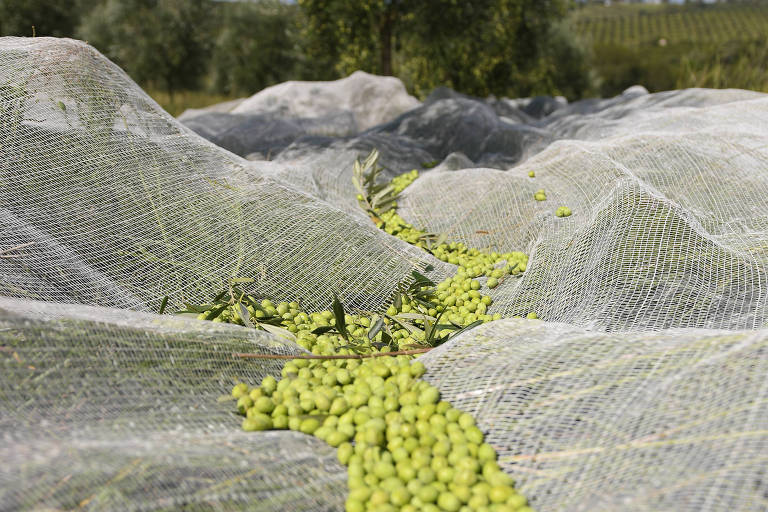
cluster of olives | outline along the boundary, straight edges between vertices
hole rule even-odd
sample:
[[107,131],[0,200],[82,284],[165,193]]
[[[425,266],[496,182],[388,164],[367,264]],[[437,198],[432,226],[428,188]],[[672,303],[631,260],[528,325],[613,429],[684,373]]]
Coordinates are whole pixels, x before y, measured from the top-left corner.
[[[469,248],[461,242],[430,245],[428,234],[406,222],[392,209],[379,215],[376,222],[381,229],[407,242],[427,250],[440,260],[457,266],[457,274],[438,284],[431,295],[415,301],[406,296],[396,305],[390,306],[383,320],[387,328],[386,333],[393,341],[379,350],[388,350],[390,345],[400,348],[408,348],[426,342],[423,329],[410,329],[391,319],[403,313],[410,314],[411,321],[418,324],[420,320],[412,320],[414,314],[445,324],[447,320],[460,327],[466,326],[478,321],[487,322],[500,319],[501,314],[491,314],[488,310],[493,301],[491,297],[482,293],[483,283],[476,278],[486,278],[484,285],[489,289],[493,289],[510,276],[515,276],[526,270],[528,256],[521,252],[498,253]],[[383,330],[369,336],[369,331],[379,316],[368,314],[344,315],[348,336],[327,327],[336,327],[336,316],[330,311],[304,312],[297,302],[281,302],[277,304],[268,299],[259,300],[249,295],[243,305],[250,319],[242,319],[241,303],[228,305],[223,312],[212,308],[197,317],[201,319],[211,319],[215,322],[228,322],[246,325],[251,322],[276,325],[294,334],[299,345],[317,355],[346,354],[352,353],[351,343],[370,340],[380,345],[385,335]],[[392,179],[392,185],[399,193],[419,176],[415,170]],[[441,338],[451,333],[449,329],[437,333]]]
[[[314,333],[321,328],[336,326],[336,318],[330,310],[308,313],[302,310],[297,302],[280,302],[276,304],[268,298],[258,301],[256,297],[248,296],[248,301],[242,303],[250,317],[251,321],[261,322],[262,326],[266,324],[278,325],[295,335],[297,344],[316,355],[349,354],[354,352],[348,348],[350,342],[337,332]],[[371,316],[345,314],[345,325],[349,336],[354,340],[367,339],[367,334],[371,324]],[[247,325],[241,317],[240,304],[234,304],[229,306],[212,320],[216,322],[224,322]],[[211,311],[198,314],[198,319],[207,319]],[[381,333],[373,339],[380,339]]]
[[419,177],[419,173],[415,168],[412,171],[399,175],[392,179],[390,183],[392,187],[395,194],[399,194],[401,192],[411,184]]
[[429,252],[442,261],[458,266],[457,274],[463,273],[473,278],[481,276],[492,277],[497,281],[491,288],[498,284],[498,280],[507,274],[516,275],[525,271],[528,260],[527,255],[517,251],[504,253],[488,252],[468,247],[460,242],[438,244],[433,246],[429,244],[430,237],[428,233],[413,226],[400,217],[393,209],[381,214],[376,223],[378,227],[388,233]]
[[[362,348],[361,343],[382,341],[384,330],[369,337],[369,332],[378,316],[370,314],[344,314],[344,322],[348,337],[343,337],[336,329],[323,329],[337,326],[337,319],[331,310],[308,313],[302,310],[297,302],[280,302],[276,304],[268,299],[260,300],[248,295],[247,301],[242,303],[252,322],[272,323],[281,327],[295,335],[297,344],[316,355],[349,354]],[[480,293],[481,285],[479,281],[468,277],[466,273],[462,272],[436,285],[430,302],[413,300],[407,295],[402,296],[399,306],[391,305],[382,319],[392,340],[391,344],[400,349],[412,348],[425,342],[424,331],[420,329],[410,330],[392,319],[403,313],[434,319],[440,317],[440,323],[452,322],[458,326],[466,326],[476,321],[488,322],[502,318],[498,313],[492,315],[486,311],[492,303],[491,297]],[[232,304],[214,318],[213,322],[225,322],[245,325],[240,304]],[[208,319],[212,312],[208,311],[198,315],[198,319]],[[443,330],[438,333],[439,337],[449,335],[451,330]],[[379,351],[388,351],[390,347],[380,347]],[[409,323],[419,323],[411,317]]]
[[534,194],[534,199],[538,201],[544,201],[547,199],[546,194],[544,189],[538,189]]
[[458,266],[457,275],[466,275],[472,278],[483,276],[501,279],[505,274],[517,275],[526,270],[528,258],[524,253],[515,251],[505,253],[487,252],[473,248],[467,248],[462,242],[438,245],[431,251],[434,256],[441,260]]
[[563,206],[560,206],[556,211],[556,216],[559,217],[567,217],[571,215],[572,213],[571,209],[567,207]]
[[381,212],[375,220],[376,226],[391,235],[395,236],[408,243],[419,247],[425,250],[429,250],[429,237],[427,232],[419,229],[408,223],[392,209],[385,212]]
[[[313,435],[336,447],[339,461],[348,467],[349,495],[345,505],[348,512],[378,511],[429,511],[532,512],[524,497],[514,490],[512,479],[499,469],[495,450],[487,442],[471,415],[460,411],[440,399],[439,389],[420,379],[426,367],[407,354],[364,359],[294,359],[283,367],[281,381],[267,375],[256,388],[239,382],[232,391],[246,431],[289,429]],[[422,327],[429,320],[461,326],[500,319],[502,315],[488,313],[493,298],[480,292],[484,285],[491,290],[504,280],[525,271],[529,258],[521,252],[497,253],[468,248],[462,243],[432,244],[436,237],[411,226],[392,209],[372,217],[381,229],[429,252],[441,260],[457,266],[457,273],[415,299],[403,293],[381,318],[387,328],[381,329],[378,315],[368,313],[336,315],[331,311],[305,312],[298,302],[277,302],[244,295],[236,302],[210,306],[198,318],[249,325],[278,326],[294,334],[298,344],[317,355],[387,352],[392,344],[400,349],[426,343],[425,329],[408,329],[396,318],[423,318]],[[397,194],[419,177],[415,170],[391,180]],[[388,345],[381,344],[385,330],[391,338]],[[449,335],[451,329],[443,329],[437,336]],[[532,311],[527,318],[538,318]]]
[[500,470],[494,448],[486,443],[472,416],[456,409],[440,398],[439,389],[418,378],[425,373],[424,364],[402,355],[374,359],[320,360],[294,359],[284,366],[281,381],[267,375],[259,386],[251,389],[244,383],[237,384],[232,391],[239,413],[245,416],[242,427],[246,431],[289,429],[318,437],[336,448],[339,461],[348,467],[349,494],[346,503],[346,512],[378,511],[443,511],[532,512],[524,497],[514,489],[512,479]]

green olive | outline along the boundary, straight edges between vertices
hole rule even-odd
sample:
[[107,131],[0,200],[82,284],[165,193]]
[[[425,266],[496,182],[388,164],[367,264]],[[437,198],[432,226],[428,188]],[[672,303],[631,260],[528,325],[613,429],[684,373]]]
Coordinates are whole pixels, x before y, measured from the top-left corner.
[[320,423],[318,419],[314,418],[308,418],[301,421],[299,428],[300,431],[306,434],[312,434],[320,427]]
[[238,399],[244,395],[248,393],[249,388],[248,388],[247,384],[243,383],[237,383],[233,388],[231,394],[232,397]]
[[449,492],[443,492],[438,495],[437,503],[438,507],[448,512],[454,512],[458,511],[461,507],[461,501],[455,496]]
[[239,414],[245,415],[248,409],[253,406],[253,400],[247,395],[242,395],[237,401],[237,407]]
[[246,431],[259,431],[268,430],[273,427],[271,418],[270,417],[260,413],[253,415],[249,418],[244,419],[242,425],[242,429]]

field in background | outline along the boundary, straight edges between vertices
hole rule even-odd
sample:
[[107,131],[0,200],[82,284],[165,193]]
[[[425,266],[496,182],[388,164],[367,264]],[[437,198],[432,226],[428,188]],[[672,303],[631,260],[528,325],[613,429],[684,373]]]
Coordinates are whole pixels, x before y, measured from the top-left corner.
[[609,6],[592,5],[573,11],[572,20],[576,33],[596,44],[610,44],[626,46],[657,45],[661,39],[665,39],[668,46],[683,43],[718,44],[753,40],[765,36],[768,28],[768,4],[747,3],[743,4],[675,5],[620,4]]
[[692,87],[737,88],[768,91],[768,2],[745,2],[732,4],[698,5],[663,5],[621,4],[609,6],[592,5],[577,9],[569,17],[575,33],[592,48],[594,69],[599,81],[598,90],[601,96],[611,96],[619,93],[626,87],[638,83],[653,91]]

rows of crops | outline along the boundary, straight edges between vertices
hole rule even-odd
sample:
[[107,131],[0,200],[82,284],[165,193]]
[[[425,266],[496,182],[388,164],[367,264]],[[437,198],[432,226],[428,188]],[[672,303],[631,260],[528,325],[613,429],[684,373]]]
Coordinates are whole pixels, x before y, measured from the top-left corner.
[[691,43],[720,43],[729,41],[755,39],[768,33],[768,3],[750,3],[748,4],[696,6],[663,6],[633,5],[589,6],[573,12],[572,20],[578,34],[589,38],[595,43],[621,44],[626,46],[658,43],[660,39],[664,39],[670,44],[686,42]]

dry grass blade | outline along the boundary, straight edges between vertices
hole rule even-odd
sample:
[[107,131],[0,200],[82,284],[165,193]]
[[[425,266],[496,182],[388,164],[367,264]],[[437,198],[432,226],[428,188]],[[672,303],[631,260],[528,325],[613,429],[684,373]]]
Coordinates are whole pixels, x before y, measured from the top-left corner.
[[32,241],[34,242],[29,242],[22,244],[6,249],[0,251],[0,258],[17,258],[22,255],[16,254],[8,254],[13,252],[36,244],[36,242]]

